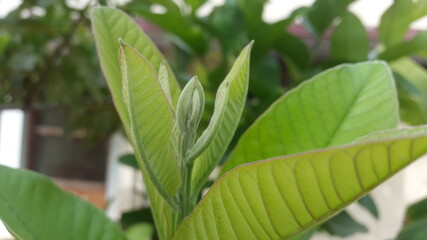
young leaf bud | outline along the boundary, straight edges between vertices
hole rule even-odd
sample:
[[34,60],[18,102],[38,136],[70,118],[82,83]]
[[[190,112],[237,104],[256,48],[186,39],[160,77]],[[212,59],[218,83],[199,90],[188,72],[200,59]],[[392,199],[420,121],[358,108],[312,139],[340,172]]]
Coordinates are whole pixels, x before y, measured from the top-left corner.
[[187,84],[184,88],[179,98],[177,107],[176,112],[176,126],[181,136],[180,143],[181,141],[180,147],[182,156],[185,156],[186,152],[194,145],[197,129],[199,124],[204,110],[205,98],[202,85],[200,83],[197,77],[193,77]]

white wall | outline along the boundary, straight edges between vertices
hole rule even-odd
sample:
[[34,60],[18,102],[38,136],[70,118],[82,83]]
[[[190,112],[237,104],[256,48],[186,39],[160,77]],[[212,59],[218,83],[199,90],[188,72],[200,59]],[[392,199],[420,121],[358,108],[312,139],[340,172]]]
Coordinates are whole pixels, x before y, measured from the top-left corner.
[[[15,168],[21,167],[21,158],[22,148],[21,150],[23,135],[23,131],[24,115],[23,111],[19,110],[4,110],[0,112],[0,164]],[[0,240],[6,239],[10,239],[11,236],[0,222]]]

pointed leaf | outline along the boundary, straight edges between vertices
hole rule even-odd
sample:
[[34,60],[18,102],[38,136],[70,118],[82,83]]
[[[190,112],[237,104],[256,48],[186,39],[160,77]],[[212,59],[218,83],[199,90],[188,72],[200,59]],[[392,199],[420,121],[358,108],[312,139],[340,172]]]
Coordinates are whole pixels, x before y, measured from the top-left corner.
[[[125,42],[129,44],[145,57],[157,68],[164,59],[162,55],[156,47],[133,19],[120,10],[106,7],[96,7],[91,10],[91,18],[93,31],[102,69],[113,97],[114,103],[121,119],[126,128],[129,128],[129,118],[122,100],[120,70],[118,62],[119,45],[117,42],[120,37]],[[170,81],[171,93],[175,104],[177,102],[180,92],[180,88],[170,67],[167,65]]]
[[134,49],[125,43],[121,43],[120,53],[119,57],[122,75],[123,95],[124,101],[130,117],[131,138],[135,145],[135,149],[136,154],[148,176],[159,192],[166,199],[171,199],[179,189],[181,182],[180,169],[172,141],[173,117],[173,110],[161,86],[156,72],[152,65],[141,55]]
[[359,205],[366,209],[368,211],[377,219],[379,219],[379,213],[376,205],[374,201],[370,195],[366,195],[358,201]]
[[213,115],[210,121],[208,126],[196,142],[191,150],[191,152],[187,158],[187,163],[191,163],[202,153],[208,148],[211,143],[215,138],[220,128],[224,115],[226,108],[226,104],[228,99],[229,87],[229,82],[220,86],[217,93],[215,103],[215,107]]
[[[146,57],[156,67],[160,65],[164,58],[156,47],[133,19],[120,10],[104,7],[96,7],[91,10],[91,20],[98,54],[100,58],[101,67],[113,97],[114,104],[123,124],[128,137],[130,138],[130,123],[129,116],[122,97],[122,86],[119,63],[118,61],[119,45],[116,41],[120,38],[132,45],[135,49]],[[145,185],[146,185],[152,211],[160,239],[166,240],[171,238],[175,228],[173,212],[157,191],[148,177],[144,169],[142,170]],[[177,102],[180,92],[180,88],[170,67],[166,65],[168,72],[171,93],[174,104]],[[135,143],[131,143],[135,148]]]
[[286,94],[275,102],[242,136],[223,168],[223,173],[241,164],[268,158],[297,153],[309,150],[316,149],[348,143],[359,137],[375,131],[396,127],[398,120],[397,98],[393,78],[387,65],[382,62],[367,62],[351,65],[343,65],[333,68],[314,77]]
[[329,234],[334,235],[336,235],[342,237],[347,237],[360,232],[364,233],[368,232],[368,229],[363,225],[351,217],[346,211],[342,211],[324,223],[321,227],[322,230],[326,230]]
[[15,237],[19,239],[32,240],[40,239],[47,240],[65,240],[88,239],[111,240],[120,240],[125,238],[118,225],[107,218],[103,212],[89,203],[79,198],[64,191],[46,177],[37,173],[19,169],[12,169],[4,166],[0,166],[0,218]]
[[174,240],[214,239],[292,239],[301,235],[336,214],[350,204],[358,199],[403,168],[427,152],[427,126],[413,130],[390,130],[385,138],[331,148],[313,151],[261,161],[241,166],[231,171],[218,180],[197,206],[189,217],[185,219],[177,231]]
[[219,162],[226,150],[234,134],[237,127],[245,104],[248,86],[250,51],[254,42],[245,47],[235,62],[232,68],[221,85],[229,84],[229,91],[224,115],[218,132],[210,145],[206,150],[195,162],[192,175],[192,188],[196,196],[198,194],[204,185],[209,175]]
[[205,98],[203,88],[197,77],[195,76],[189,81],[183,90],[180,97],[178,101],[177,109],[176,122],[176,127],[180,135],[180,139],[179,148],[181,151],[182,157],[184,157],[194,144],[196,136],[198,126],[202,117],[204,109],[205,102]]

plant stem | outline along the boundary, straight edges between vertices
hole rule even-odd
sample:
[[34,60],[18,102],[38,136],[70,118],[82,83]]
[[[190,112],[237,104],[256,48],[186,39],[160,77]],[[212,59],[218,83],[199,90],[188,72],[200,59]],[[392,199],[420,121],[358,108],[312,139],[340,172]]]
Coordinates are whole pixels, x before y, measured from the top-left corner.
[[178,227],[184,218],[190,214],[194,207],[194,204],[192,200],[191,183],[191,177],[192,173],[193,165],[192,163],[187,165],[185,161],[183,161],[182,172],[182,187],[180,193],[180,207],[179,211],[176,216],[175,225],[176,229]]

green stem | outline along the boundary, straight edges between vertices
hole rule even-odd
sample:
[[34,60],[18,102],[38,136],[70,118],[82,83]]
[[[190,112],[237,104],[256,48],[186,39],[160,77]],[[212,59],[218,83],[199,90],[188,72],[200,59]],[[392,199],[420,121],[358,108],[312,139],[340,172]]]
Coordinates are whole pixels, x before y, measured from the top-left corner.
[[194,204],[192,200],[191,183],[191,175],[193,168],[193,164],[187,165],[183,160],[182,173],[183,180],[182,183],[183,185],[180,192],[180,204],[178,213],[176,214],[175,225],[177,227],[178,227],[184,218],[190,214],[193,209],[195,204]]

